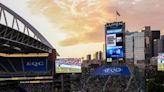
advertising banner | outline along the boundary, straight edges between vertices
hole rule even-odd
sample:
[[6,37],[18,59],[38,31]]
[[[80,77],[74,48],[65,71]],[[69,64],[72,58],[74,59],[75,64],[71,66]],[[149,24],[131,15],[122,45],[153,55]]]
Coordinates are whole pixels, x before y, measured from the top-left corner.
[[103,66],[98,68],[97,68],[94,73],[93,75],[97,76],[110,75],[115,75],[126,76],[124,75],[130,76],[131,74],[128,67],[126,66]]
[[25,61],[23,62],[24,64],[24,70],[27,71],[46,71],[47,69],[46,70],[47,66],[47,58],[28,58],[23,60]]

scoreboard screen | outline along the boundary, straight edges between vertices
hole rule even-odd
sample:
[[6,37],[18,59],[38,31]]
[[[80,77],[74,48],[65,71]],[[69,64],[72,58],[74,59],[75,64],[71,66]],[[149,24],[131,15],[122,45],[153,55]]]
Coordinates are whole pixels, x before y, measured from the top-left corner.
[[124,33],[125,27],[124,23],[120,22],[116,22],[112,23],[106,24],[105,35],[106,51],[106,60],[107,62],[120,61],[124,61],[124,49],[125,51],[124,42]]
[[164,53],[159,53],[158,57],[158,61],[157,70],[160,71],[164,71]]

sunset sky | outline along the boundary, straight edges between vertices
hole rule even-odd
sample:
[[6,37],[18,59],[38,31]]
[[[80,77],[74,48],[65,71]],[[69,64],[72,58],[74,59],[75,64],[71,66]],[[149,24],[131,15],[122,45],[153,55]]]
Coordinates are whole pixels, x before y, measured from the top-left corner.
[[126,22],[126,30],[133,31],[139,31],[145,26],[152,26],[152,29],[157,29],[161,30],[162,34],[164,29],[164,1],[162,0],[0,0],[0,2],[8,7],[14,11],[21,16],[36,28],[53,46],[57,50],[61,57],[80,57],[85,56],[96,51],[102,50],[105,37],[104,36],[104,27],[105,23],[115,21],[115,11],[117,10],[121,15],[118,19]]

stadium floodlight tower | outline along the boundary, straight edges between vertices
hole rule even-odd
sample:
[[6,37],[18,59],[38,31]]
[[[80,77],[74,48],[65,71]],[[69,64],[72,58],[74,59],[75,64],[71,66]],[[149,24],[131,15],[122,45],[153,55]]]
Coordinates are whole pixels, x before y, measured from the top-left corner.
[[106,23],[105,28],[105,45],[106,55],[106,59],[107,63],[111,63],[113,64],[118,63],[125,62],[125,23],[121,21],[119,22]]

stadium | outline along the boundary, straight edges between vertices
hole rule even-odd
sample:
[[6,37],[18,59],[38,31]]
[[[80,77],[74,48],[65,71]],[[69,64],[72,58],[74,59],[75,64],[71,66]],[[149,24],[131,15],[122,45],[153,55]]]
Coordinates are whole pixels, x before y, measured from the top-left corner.
[[[114,67],[105,66],[105,64],[101,66],[99,64],[91,63],[91,60],[87,61],[87,65],[83,64],[86,62],[76,58],[70,58],[56,59],[59,55],[57,51],[43,36],[43,35],[24,19],[13,11],[4,5],[0,3],[0,92],[141,92],[145,91],[144,73],[138,72],[138,68],[133,66],[129,68],[126,64],[122,63]],[[124,41],[123,34],[118,30],[117,30],[119,34],[114,34],[114,37],[117,37],[117,42],[111,41],[119,47],[115,48],[108,48],[108,63],[112,64],[110,61],[119,59],[121,63],[124,59],[123,55],[124,51],[123,45],[124,47],[123,39]],[[113,35],[106,33],[110,39]],[[124,67],[127,69],[126,72],[123,72]],[[130,72],[126,74],[127,70]],[[83,67],[82,65],[86,66],[88,67]]]
[[[56,57],[58,54],[56,51],[46,39],[30,24],[20,16],[13,11],[7,7],[0,3],[0,92],[52,92],[53,88],[53,82],[54,64]],[[9,19],[12,18],[12,21]]]

